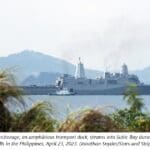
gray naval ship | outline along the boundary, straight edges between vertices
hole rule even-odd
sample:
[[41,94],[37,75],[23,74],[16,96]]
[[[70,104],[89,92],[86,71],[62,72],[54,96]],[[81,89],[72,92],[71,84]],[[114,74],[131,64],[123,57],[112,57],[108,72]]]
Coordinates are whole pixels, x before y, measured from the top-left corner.
[[120,73],[112,73],[107,71],[105,72],[103,77],[98,77],[95,79],[91,79],[87,78],[85,74],[84,66],[79,57],[79,61],[76,67],[75,76],[70,76],[72,75],[65,74],[57,79],[56,82],[56,86],[58,89],[56,93],[58,95],[70,95],[74,94],[83,95],[119,95],[124,94],[124,93],[129,85],[134,84],[136,83],[139,94],[143,94],[146,95],[150,94],[150,85],[144,85],[144,83],[141,83],[138,77],[134,74],[129,74],[127,65],[123,63]]

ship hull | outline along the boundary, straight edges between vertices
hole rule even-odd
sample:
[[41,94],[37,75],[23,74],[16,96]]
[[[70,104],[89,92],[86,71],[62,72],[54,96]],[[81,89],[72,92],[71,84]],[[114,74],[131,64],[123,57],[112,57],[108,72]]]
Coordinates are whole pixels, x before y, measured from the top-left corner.
[[[99,90],[92,91],[88,90],[84,90],[80,91],[79,89],[79,91],[77,90],[75,91],[77,95],[124,95],[128,87],[119,87],[117,88],[113,88],[107,89],[101,90],[103,89]],[[150,95],[150,85],[145,85],[143,86],[138,86],[137,89],[137,93],[140,95]]]
[[[119,87],[115,88],[103,89],[98,90],[100,89],[94,90],[87,90],[81,89],[83,90],[77,90],[77,88],[74,92],[75,95],[123,95],[125,92],[127,88],[128,87]],[[39,86],[33,87],[27,86],[23,87],[23,86],[21,87],[23,91],[24,96],[25,95],[57,95],[58,88],[57,88],[54,86],[49,87],[43,86]],[[137,86],[137,90],[138,94],[143,95],[150,95],[150,85],[139,85],[141,86]]]

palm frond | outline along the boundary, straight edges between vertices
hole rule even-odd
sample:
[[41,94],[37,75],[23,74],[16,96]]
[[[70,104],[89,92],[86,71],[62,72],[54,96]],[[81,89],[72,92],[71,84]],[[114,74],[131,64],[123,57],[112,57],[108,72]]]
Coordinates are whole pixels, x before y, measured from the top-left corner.
[[67,118],[60,126],[58,130],[58,131],[63,132],[106,132],[110,131],[115,132],[117,128],[115,125],[108,116],[104,115],[98,110],[91,109],[87,109],[87,110],[80,111],[70,115]]
[[57,126],[57,121],[53,118],[52,113],[53,112],[52,107],[49,103],[43,102],[42,102],[35,104],[33,107],[25,112],[17,115],[12,128],[12,131],[17,131],[22,132],[20,131],[27,132],[39,132],[54,131],[55,129],[56,124]]

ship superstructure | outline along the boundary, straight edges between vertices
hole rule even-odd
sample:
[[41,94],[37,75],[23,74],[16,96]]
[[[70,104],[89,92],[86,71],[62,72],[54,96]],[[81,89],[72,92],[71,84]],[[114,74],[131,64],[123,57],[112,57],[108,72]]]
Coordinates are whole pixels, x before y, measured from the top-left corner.
[[79,61],[76,67],[75,76],[70,76],[72,75],[65,74],[57,79],[56,81],[56,85],[60,90],[66,88],[71,92],[73,92],[77,94],[106,94],[108,93],[117,94],[124,91],[124,90],[127,86],[131,84],[135,84],[138,86],[142,85],[137,76],[133,74],[129,74],[128,72],[128,68],[126,64],[123,64],[120,73],[112,73],[107,71],[105,72],[103,77],[99,77],[95,79],[90,79],[86,77],[84,68],[84,64],[82,63],[80,58],[79,57]]

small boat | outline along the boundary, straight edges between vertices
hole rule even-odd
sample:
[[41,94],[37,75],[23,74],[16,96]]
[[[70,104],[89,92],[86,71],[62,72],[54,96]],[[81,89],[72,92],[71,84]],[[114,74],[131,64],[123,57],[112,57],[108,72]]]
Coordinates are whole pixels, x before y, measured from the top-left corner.
[[56,95],[74,95],[75,93],[70,91],[66,88],[61,89],[63,90],[56,91]]

